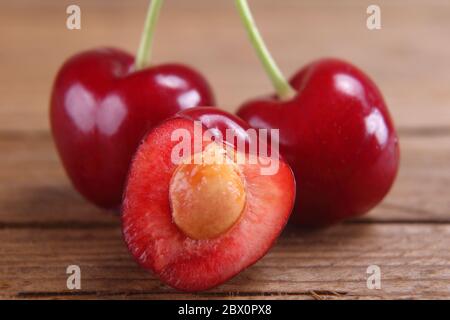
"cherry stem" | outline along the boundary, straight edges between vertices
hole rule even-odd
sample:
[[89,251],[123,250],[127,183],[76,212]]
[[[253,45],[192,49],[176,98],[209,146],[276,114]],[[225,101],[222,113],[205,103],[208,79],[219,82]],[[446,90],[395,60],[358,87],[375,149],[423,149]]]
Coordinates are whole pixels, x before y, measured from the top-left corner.
[[262,37],[257,27],[248,4],[247,0],[236,0],[238,11],[250,38],[250,40],[263,66],[275,89],[279,98],[283,100],[289,99],[295,96],[296,92],[291,86],[284,76],[274,60],[266,46]]
[[152,43],[154,36],[154,32],[160,11],[162,6],[163,0],[152,0],[149,6],[147,16],[145,22],[144,29],[142,34],[139,48],[136,57],[135,66],[137,70],[143,69],[148,65],[151,58],[151,49]]

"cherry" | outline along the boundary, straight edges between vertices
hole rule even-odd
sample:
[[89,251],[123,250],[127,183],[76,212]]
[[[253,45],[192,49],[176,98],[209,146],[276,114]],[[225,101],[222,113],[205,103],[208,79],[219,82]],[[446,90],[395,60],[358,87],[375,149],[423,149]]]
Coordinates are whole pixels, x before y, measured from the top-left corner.
[[144,134],[163,120],[182,110],[193,107],[214,105],[214,98],[208,83],[197,71],[180,64],[168,64],[144,68],[147,64],[155,25],[162,1],[155,0],[151,2],[140,47],[136,60],[130,55],[120,50],[107,48],[90,50],[76,55],[68,60],[59,71],[54,84],[51,97],[50,118],[53,136],[62,162],[75,188],[86,198],[98,206],[109,208],[116,208],[120,206],[125,180],[132,157]]
[[269,53],[256,27],[247,4],[245,0],[237,0],[238,9],[249,33],[252,42],[278,94],[246,102],[236,113],[255,128],[278,128],[280,132],[280,151],[293,169],[297,183],[297,193],[296,206],[293,220],[304,225],[323,226],[365,213],[379,203],[388,192],[395,178],[399,163],[399,148],[397,135],[386,105],[380,92],[374,83],[361,71],[347,62],[335,59],[323,59],[309,64],[293,76],[289,84],[287,83]]
[[[277,170],[264,174],[262,167],[268,158],[262,153],[251,153],[252,148],[247,148],[260,139],[248,132],[249,126],[239,118],[216,108],[193,108],[181,112],[152,130],[143,140],[132,163],[123,202],[122,225],[124,238],[132,255],[142,267],[153,272],[165,283],[179,290],[188,291],[206,290],[222,283],[257,261],[269,250],[287,222],[294,202],[295,192],[295,181],[289,166],[276,154],[269,157],[278,162]],[[227,131],[231,131],[236,140],[227,139]],[[251,162],[252,156],[257,156],[257,161]]]

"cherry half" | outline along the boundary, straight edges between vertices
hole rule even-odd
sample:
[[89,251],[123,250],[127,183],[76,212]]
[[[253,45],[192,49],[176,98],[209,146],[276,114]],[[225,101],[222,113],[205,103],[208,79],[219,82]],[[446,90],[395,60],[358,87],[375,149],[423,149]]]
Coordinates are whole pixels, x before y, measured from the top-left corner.
[[[249,132],[250,127],[238,117],[216,108],[193,108],[179,112],[175,117],[168,119],[149,132],[138,149],[132,163],[124,196],[122,215],[122,228],[125,241],[132,255],[142,267],[153,272],[165,283],[179,290],[188,291],[197,291],[209,289],[226,281],[257,261],[269,250],[287,222],[294,203],[295,193],[295,180],[289,165],[277,154],[269,157],[278,163],[277,169],[265,174],[262,169],[268,161],[267,153],[252,150],[251,145],[261,139]],[[234,139],[226,138],[230,130]],[[258,147],[265,147],[260,142]]]
[[297,181],[297,197],[293,220],[304,225],[323,226],[365,213],[378,204],[388,192],[395,178],[399,164],[399,147],[397,135],[386,105],[380,92],[376,86],[362,71],[348,63],[337,59],[324,59],[311,63],[295,74],[288,84],[269,53],[254,23],[246,0],[237,0],[238,8],[252,42],[278,94],[246,102],[239,110],[237,114],[255,128],[278,128],[280,132],[280,151],[292,168]]
[[121,50],[108,48],[91,50],[76,55],[68,60],[61,68],[56,78],[51,95],[50,120],[54,140],[64,167],[76,189],[87,199],[100,207],[109,208],[118,208],[121,202],[124,185],[132,157],[145,133],[165,119],[184,109],[200,106],[211,106],[215,104],[213,95],[207,81],[197,71],[180,64],[167,64],[145,68],[147,63],[155,25],[162,4],[162,0],[153,0],[150,6],[139,51],[136,60],[129,54]]

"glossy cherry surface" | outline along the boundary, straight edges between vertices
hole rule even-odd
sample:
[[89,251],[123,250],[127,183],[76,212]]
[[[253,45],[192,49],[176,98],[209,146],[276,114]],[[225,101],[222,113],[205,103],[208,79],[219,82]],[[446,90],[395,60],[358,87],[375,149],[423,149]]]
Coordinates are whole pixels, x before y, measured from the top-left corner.
[[254,128],[280,128],[280,149],[282,154],[293,169],[297,184],[297,193],[296,208],[292,218],[301,224],[318,226],[326,225],[367,212],[383,199],[389,190],[395,178],[399,163],[399,148],[397,135],[393,123],[381,94],[375,84],[361,71],[348,63],[334,59],[325,59],[309,64],[293,77],[289,84],[298,92],[294,98],[282,101],[273,96],[254,100],[243,105],[237,113]]
[[[236,139],[232,142],[236,146],[242,142],[245,146],[247,152],[249,148],[248,145],[251,141],[253,137],[248,134],[248,130],[252,129],[249,124],[238,117],[220,109],[209,107],[205,107],[203,108],[191,108],[178,113],[175,117],[183,118],[194,121],[198,121],[205,127],[209,129],[214,136],[216,131],[218,134],[220,131],[220,136],[225,142],[227,137],[228,131],[231,131]],[[256,141],[252,141],[254,143],[259,143]]]
[[214,97],[206,80],[197,72],[183,65],[175,64],[159,65],[134,72],[134,57],[120,50],[107,48],[88,51],[78,54],[67,61],[59,71],[54,84],[51,99],[50,119],[53,136],[62,162],[73,184],[82,195],[97,205],[106,208],[117,208],[120,204],[124,185],[131,159],[144,134],[163,120],[182,110],[198,106],[214,106]]

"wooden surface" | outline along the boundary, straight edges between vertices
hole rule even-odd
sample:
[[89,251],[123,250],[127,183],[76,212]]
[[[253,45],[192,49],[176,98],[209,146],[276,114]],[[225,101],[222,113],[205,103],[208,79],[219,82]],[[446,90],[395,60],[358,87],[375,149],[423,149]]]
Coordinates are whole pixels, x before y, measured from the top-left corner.
[[[289,227],[267,256],[229,282],[213,290],[194,295],[179,293],[161,284],[155,277],[138,267],[130,257],[123,243],[117,215],[103,212],[87,203],[73,190],[58,161],[48,129],[48,97],[55,72],[66,58],[77,51],[101,45],[112,45],[134,51],[138,42],[146,7],[145,1],[77,1],[82,10],[82,31],[70,31],[65,28],[65,7],[72,2],[55,0],[42,2],[18,0],[0,3],[0,298],[144,298],[148,299],[209,298],[355,299],[366,298],[450,298],[450,44],[450,3],[446,1],[381,1],[383,28],[379,31],[367,31],[365,24],[367,1],[252,1],[254,12],[270,47],[281,66],[289,74],[312,59],[324,56],[337,56],[354,62],[370,74],[383,91],[400,134],[402,156],[399,176],[392,191],[382,204],[365,217],[323,230],[301,230]],[[154,62],[181,61],[197,67],[210,79],[221,106],[233,112],[245,98],[269,92],[270,87],[248,43],[231,1],[173,0],[166,3],[158,28],[154,53]],[[69,292],[66,287],[66,267],[72,264],[80,265],[82,272],[82,290]],[[380,266],[382,274],[382,290],[368,290],[366,268],[374,264]]]

